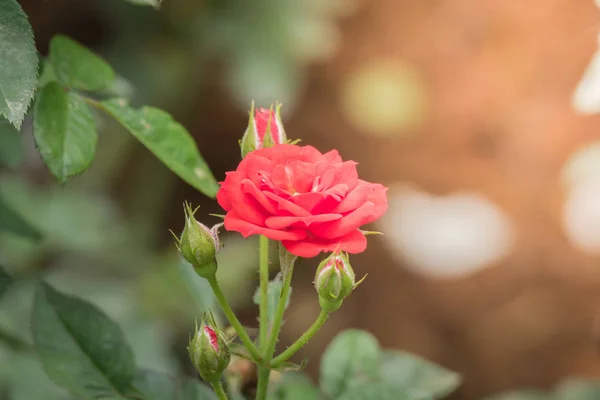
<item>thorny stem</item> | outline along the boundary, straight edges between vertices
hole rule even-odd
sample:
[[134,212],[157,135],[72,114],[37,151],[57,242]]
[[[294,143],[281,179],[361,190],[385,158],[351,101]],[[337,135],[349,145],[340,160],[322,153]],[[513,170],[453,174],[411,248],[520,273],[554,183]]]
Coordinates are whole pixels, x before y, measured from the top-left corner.
[[267,365],[266,367],[259,367],[258,372],[258,384],[257,389],[256,400],[265,400],[267,395],[268,385],[269,381],[270,369]]
[[268,266],[269,258],[269,239],[261,234],[259,247],[260,253],[259,257],[260,275],[260,343],[260,349],[263,354],[265,353],[268,339],[268,333],[269,329],[268,324],[268,294],[269,272],[269,264]]
[[271,360],[269,364],[271,368],[276,368],[278,367],[290,358],[306,344],[320,329],[325,323],[329,317],[329,311],[321,310],[320,314],[309,329],[297,340],[278,356]]
[[292,264],[286,267],[288,268],[278,302],[275,316],[269,339],[269,342],[265,356],[265,360],[272,360],[283,319],[283,317],[290,290],[293,271],[293,261]]
[[226,400],[228,399],[226,394],[220,381],[215,381],[217,382],[211,382],[213,389],[217,395],[219,399],[220,400]]
[[246,349],[249,351],[255,362],[259,362],[262,358],[260,353],[235,315],[223,293],[219,285],[215,276],[212,276],[208,281],[216,297],[231,325],[235,330]]
[[269,239],[261,234],[259,241],[259,249],[260,253],[259,258],[260,286],[260,303],[259,307],[260,311],[259,322],[260,320],[259,346],[263,361],[259,366],[258,375],[258,383],[256,400],[265,400],[267,392],[270,372],[268,354],[267,354],[269,325],[268,316],[268,294],[269,272]]

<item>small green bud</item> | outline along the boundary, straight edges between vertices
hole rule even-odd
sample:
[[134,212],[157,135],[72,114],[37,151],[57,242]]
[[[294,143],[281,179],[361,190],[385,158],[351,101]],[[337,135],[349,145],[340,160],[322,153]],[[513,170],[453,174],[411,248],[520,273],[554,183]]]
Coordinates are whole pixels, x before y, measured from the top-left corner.
[[338,254],[333,253],[327,258],[321,262],[317,270],[314,284],[319,296],[319,301],[322,309],[331,312],[337,310],[341,305],[343,301],[352,291],[356,285],[354,272],[349,262],[348,256],[344,253]]
[[231,357],[229,348],[223,334],[219,330],[211,314],[205,313],[200,328],[196,330],[194,337],[191,340],[188,347],[188,352],[191,360],[194,366],[204,380],[208,382],[215,382],[219,380],[223,372],[228,366]]
[[217,268],[216,254],[220,246],[217,229],[221,225],[217,225],[211,229],[197,221],[194,216],[196,210],[192,210],[190,205],[187,202],[184,206],[185,218],[185,226],[180,238],[177,242],[178,248],[183,256],[194,268],[197,274],[205,278],[209,278],[215,275]]
[[277,103],[274,112],[272,105],[270,109],[259,108],[255,110],[253,101],[249,115],[249,119],[248,126],[240,142],[242,158],[251,152],[258,149],[271,147],[277,144],[287,143],[287,139],[283,125],[280,112],[281,108],[281,104]]

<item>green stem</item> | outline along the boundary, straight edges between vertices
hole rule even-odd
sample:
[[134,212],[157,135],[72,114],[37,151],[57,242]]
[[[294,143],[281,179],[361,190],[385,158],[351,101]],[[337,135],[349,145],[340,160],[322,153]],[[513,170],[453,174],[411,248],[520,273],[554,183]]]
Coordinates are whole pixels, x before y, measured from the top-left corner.
[[220,381],[215,381],[217,382],[211,382],[213,389],[217,395],[217,396],[219,399],[220,400],[227,400],[227,396],[224,390]]
[[259,306],[260,312],[259,321],[260,325],[259,339],[260,351],[264,361],[258,365],[258,380],[256,400],[265,400],[267,393],[269,380],[270,370],[268,366],[270,360],[267,356],[268,336],[269,330],[268,311],[268,295],[269,273],[269,239],[261,235],[259,241],[259,252],[260,294],[260,302]]
[[260,332],[259,336],[260,338],[260,350],[264,357],[266,351],[266,347],[268,343],[268,333],[269,329],[268,322],[268,294],[269,272],[269,264],[268,266],[269,258],[269,239],[261,234],[260,239],[260,253],[259,257],[260,273]]
[[85,96],[81,95],[80,96],[84,101],[100,110],[105,111],[104,105],[100,102]]
[[258,372],[258,383],[256,396],[255,400],[265,400],[267,395],[269,379],[270,371],[271,371],[269,367],[259,367]]
[[325,323],[329,317],[329,312],[322,310],[317,318],[310,328],[297,340],[282,353],[273,359],[270,363],[270,368],[276,368],[278,367],[290,358],[306,344],[320,329]]
[[230,323],[235,330],[243,344],[250,353],[255,361],[260,361],[262,357],[260,353],[235,315],[224,295],[217,281],[216,276],[212,276],[214,277],[207,279],[217,299]]
[[266,354],[265,355],[265,360],[272,360],[283,319],[283,317],[290,290],[293,271],[293,263],[287,267],[288,269],[282,288],[278,302],[277,308],[270,335]]

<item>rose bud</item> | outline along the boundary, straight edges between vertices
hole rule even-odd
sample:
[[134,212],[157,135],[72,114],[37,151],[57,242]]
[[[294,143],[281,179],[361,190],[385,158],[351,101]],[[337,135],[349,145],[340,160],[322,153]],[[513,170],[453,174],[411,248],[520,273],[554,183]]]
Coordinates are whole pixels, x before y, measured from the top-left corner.
[[211,383],[219,380],[223,372],[227,367],[230,361],[231,355],[225,339],[223,335],[218,329],[212,316],[205,313],[200,328],[196,330],[194,337],[191,340],[188,347],[188,352],[191,360],[194,366],[204,380]]
[[337,310],[341,305],[344,299],[351,293],[355,286],[355,275],[348,258],[347,254],[343,253],[339,254],[334,253],[321,262],[317,270],[314,284],[319,296],[319,301],[322,309],[331,312]]
[[183,256],[194,268],[197,274],[207,279],[215,275],[217,268],[216,254],[219,248],[219,240],[217,232],[218,225],[211,229],[197,221],[194,217],[195,210],[192,210],[190,205],[186,203],[184,207],[185,217],[185,226],[180,239],[177,240],[178,248]]
[[280,113],[281,104],[277,103],[275,113],[272,107],[269,109],[260,108],[256,110],[254,108],[254,103],[252,103],[250,114],[249,123],[240,144],[241,148],[242,158],[254,150],[271,147],[276,144],[287,143],[287,138],[283,126]]

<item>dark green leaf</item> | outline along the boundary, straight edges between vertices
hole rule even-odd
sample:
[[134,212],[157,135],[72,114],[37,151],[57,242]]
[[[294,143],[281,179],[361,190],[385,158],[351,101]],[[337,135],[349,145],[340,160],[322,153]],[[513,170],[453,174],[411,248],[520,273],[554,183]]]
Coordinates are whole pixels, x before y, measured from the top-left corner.
[[267,400],[318,400],[320,397],[320,393],[318,389],[306,375],[298,373],[286,373],[282,375],[281,380],[276,383],[274,388]]
[[0,115],[4,115],[10,123],[19,129],[33,97],[37,83],[38,61],[32,30],[25,14],[16,0],[0,0]]
[[41,237],[41,234],[37,229],[33,227],[16,212],[4,202],[0,196],[0,231],[4,231],[21,236],[28,237],[38,241]]
[[77,42],[63,35],[55,35],[50,42],[49,59],[56,77],[60,83],[67,87],[77,89],[89,91],[96,91],[104,89],[110,85],[114,78],[114,73],[111,67],[101,58]]
[[45,87],[48,83],[57,81],[57,78],[51,63],[49,59],[47,58],[42,60],[40,64],[41,64],[40,68],[41,72],[38,81],[38,89]]
[[0,298],[2,297],[13,281],[10,275],[5,271],[3,267],[0,266]]
[[427,395],[410,393],[393,387],[388,386],[380,382],[369,382],[352,388],[346,391],[335,399],[339,400],[363,400],[367,399],[386,400],[432,400],[433,398]]
[[[268,287],[268,320],[270,325],[274,319],[276,313],[277,307],[281,294],[283,284],[280,273],[274,279],[269,282]],[[260,288],[257,288],[253,297],[254,304],[260,305],[261,297]],[[291,297],[292,289],[290,288],[286,302],[285,308],[287,309]]]
[[151,107],[146,107],[136,110],[128,106],[125,100],[119,99],[113,99],[102,103],[106,111],[110,114],[143,144],[151,151],[169,168],[185,181],[208,196],[214,197],[218,189],[218,185],[206,163],[200,154],[193,138],[183,126],[172,119],[171,115],[159,109]]
[[47,374],[54,382],[81,396],[95,398],[115,396],[120,397],[129,389],[135,370],[134,355],[119,327],[102,312],[94,306],[80,299],[62,294],[44,282],[37,288],[32,315],[32,332],[35,346]]
[[211,388],[197,381],[185,378],[177,378],[158,372],[143,369],[138,371],[132,385],[134,390],[130,394],[131,397],[139,397],[145,400],[214,400],[218,399]]
[[34,135],[40,154],[54,176],[62,183],[68,179],[85,171],[93,160],[97,141],[97,135],[94,118],[89,108],[82,98],[74,93],[65,93],[58,83],[50,82],[40,93],[36,101],[34,119]]
[[151,6],[158,9],[160,6],[162,2],[162,0],[125,0],[128,2],[137,5],[144,5]]
[[24,155],[24,151],[19,131],[14,128],[9,122],[0,118],[0,164],[3,164],[11,168],[14,168],[18,166],[22,160]]
[[383,355],[381,367],[381,375],[384,382],[392,387],[423,393],[437,399],[445,397],[459,386],[461,380],[459,374],[445,369],[435,364],[414,355],[405,352],[393,351],[386,351]]
[[362,385],[378,378],[380,365],[381,354],[379,344],[375,337],[367,332],[352,329],[343,332],[336,336],[326,350],[321,362],[320,379],[322,389],[326,394],[335,398],[350,388]]

